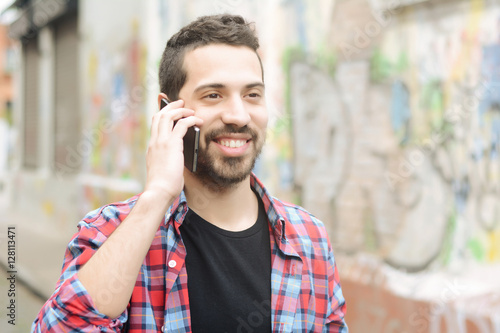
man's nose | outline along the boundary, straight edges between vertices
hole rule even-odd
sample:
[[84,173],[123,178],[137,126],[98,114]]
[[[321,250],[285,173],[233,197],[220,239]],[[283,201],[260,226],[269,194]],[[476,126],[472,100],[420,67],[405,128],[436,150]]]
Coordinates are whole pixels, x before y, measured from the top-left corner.
[[235,125],[233,126],[243,127],[249,123],[251,118],[244,100],[240,96],[232,97],[226,104],[222,116],[222,121],[226,124]]

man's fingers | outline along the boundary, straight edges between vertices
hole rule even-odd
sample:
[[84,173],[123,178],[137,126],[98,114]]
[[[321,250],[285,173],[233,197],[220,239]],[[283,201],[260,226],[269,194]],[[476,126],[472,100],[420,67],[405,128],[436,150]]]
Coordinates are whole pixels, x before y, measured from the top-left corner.
[[200,126],[204,123],[202,119],[195,116],[189,116],[181,119],[177,122],[173,130],[174,135],[180,135],[182,138],[186,133],[188,128],[194,126]]
[[165,121],[164,116],[165,113],[169,112],[169,115],[170,116],[174,116],[170,112],[176,112],[174,111],[180,108],[184,105],[184,101],[180,100],[179,100],[169,104],[160,110],[159,112],[155,113],[152,119],[151,128],[151,139],[155,139],[158,137],[159,131],[159,127],[161,122]]
[[158,121],[158,136],[164,138],[168,138],[172,132],[174,127],[174,123],[183,119],[184,118],[189,117],[194,115],[194,111],[190,109],[180,108],[173,110],[166,111],[168,110],[163,110],[159,112]]

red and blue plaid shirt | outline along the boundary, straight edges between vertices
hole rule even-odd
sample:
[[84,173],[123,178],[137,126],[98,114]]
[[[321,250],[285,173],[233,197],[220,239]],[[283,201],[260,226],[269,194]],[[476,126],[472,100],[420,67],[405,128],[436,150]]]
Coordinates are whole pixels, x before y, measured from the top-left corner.
[[[186,252],[179,229],[188,210],[183,192],[169,209],[158,230],[141,268],[127,309],[115,320],[98,312],[85,288],[79,281],[76,273],[89,259],[128,215],[136,203],[138,195],[124,202],[107,205],[88,214],[79,224],[79,230],[71,240],[66,251],[61,276],[57,283],[55,292],[44,305],[32,326],[33,332],[191,332],[189,303],[185,262]],[[259,180],[252,174],[251,185],[260,196],[264,204],[270,224],[270,239],[272,258],[271,287],[272,332],[349,332],[344,320],[346,308],[332,250],[324,225],[300,207],[284,203],[270,196]],[[116,271],[110,278],[117,283],[126,278]],[[98,296],[104,299],[114,297],[111,288]]]

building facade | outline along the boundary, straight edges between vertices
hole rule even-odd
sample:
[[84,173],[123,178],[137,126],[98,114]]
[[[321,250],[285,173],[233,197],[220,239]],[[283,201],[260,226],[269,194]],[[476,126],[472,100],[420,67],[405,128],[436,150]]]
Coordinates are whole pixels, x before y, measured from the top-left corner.
[[[13,121],[17,136],[12,162],[7,173],[10,181],[8,221],[15,221],[27,239],[32,237],[59,256],[51,256],[43,279],[31,282],[49,294],[57,277],[64,247],[84,213],[111,201],[122,200],[141,191],[145,176],[144,159],[150,120],[157,109],[157,68],[165,44],[171,34],[197,16],[223,12],[239,13],[255,22],[260,37],[270,115],[268,144],[255,170],[277,196],[300,204],[325,221],[336,252],[348,303],[348,319],[354,331],[393,332],[500,332],[498,313],[500,291],[495,279],[500,263],[500,3],[495,0],[436,0],[406,1],[358,0],[285,1],[237,0],[191,1],[45,0],[36,2],[16,1],[21,16],[10,26],[10,34],[21,43],[16,84],[19,92],[13,103]],[[48,259],[25,242],[24,258]],[[32,263],[24,262],[26,276],[36,271]]]

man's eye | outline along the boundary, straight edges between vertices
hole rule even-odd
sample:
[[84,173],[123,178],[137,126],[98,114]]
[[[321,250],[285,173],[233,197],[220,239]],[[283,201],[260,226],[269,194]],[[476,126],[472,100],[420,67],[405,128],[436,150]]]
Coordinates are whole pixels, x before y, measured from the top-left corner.
[[220,95],[216,93],[214,93],[207,95],[206,98],[212,99],[216,99],[220,97]]
[[258,99],[262,98],[262,94],[257,92],[253,93],[249,93],[247,96],[247,98],[254,100],[258,100]]

